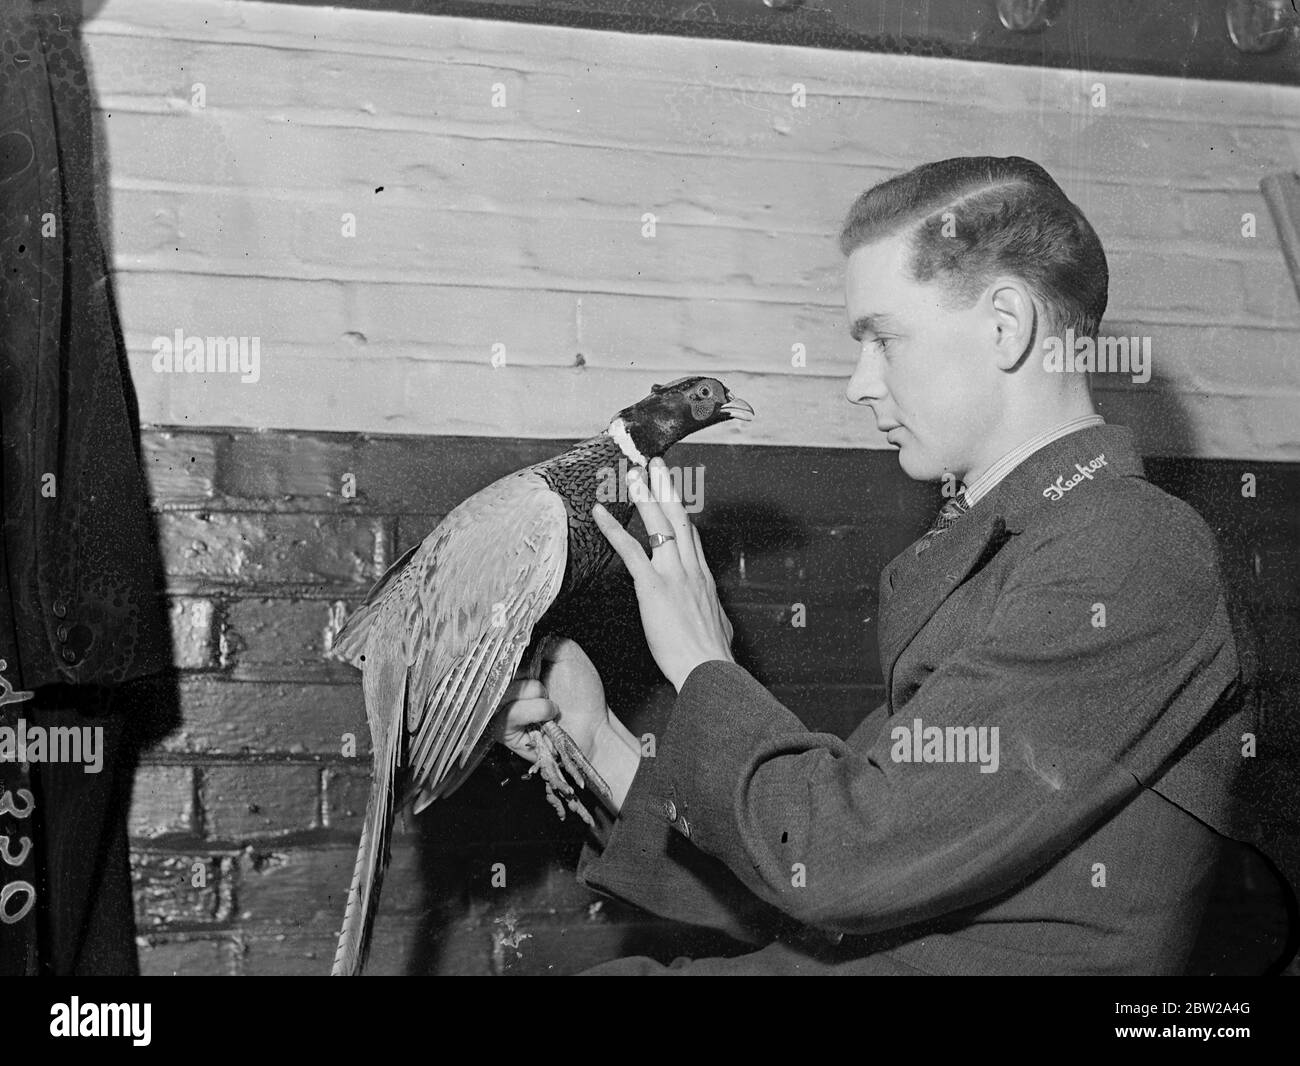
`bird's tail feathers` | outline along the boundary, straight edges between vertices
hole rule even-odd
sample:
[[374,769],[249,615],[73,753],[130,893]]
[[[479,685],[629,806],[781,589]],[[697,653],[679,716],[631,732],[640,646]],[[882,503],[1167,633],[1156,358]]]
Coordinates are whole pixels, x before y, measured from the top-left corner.
[[374,766],[372,784],[352,879],[348,894],[343,924],[331,973],[335,976],[358,976],[365,965],[389,850],[394,809],[395,781],[400,760],[406,685],[406,668],[399,658],[393,657],[390,662],[369,663],[364,679],[368,706],[379,712],[371,722]]
[[496,742],[495,737],[486,733],[479,741],[464,764],[450,768],[436,787],[425,787],[414,791],[407,797],[406,802],[413,815],[418,815],[436,800],[447,797],[455,793],[470,777]]

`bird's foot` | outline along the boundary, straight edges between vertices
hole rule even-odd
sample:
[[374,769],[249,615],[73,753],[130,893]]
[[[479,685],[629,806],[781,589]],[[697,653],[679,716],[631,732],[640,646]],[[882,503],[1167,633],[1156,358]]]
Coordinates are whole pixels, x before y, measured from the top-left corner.
[[613,798],[611,789],[569,734],[554,721],[548,721],[542,724],[542,730],[551,740],[562,761],[564,769],[576,782],[579,788],[585,787],[596,794],[608,807],[613,808]]
[[[553,772],[564,782],[563,772],[567,772],[579,788],[587,788],[598,796],[608,809],[615,810],[612,790],[569,734],[555,721],[546,721],[535,735],[539,741],[543,735],[552,742],[547,750],[552,759]],[[540,681],[547,649],[560,639],[556,634],[548,634],[539,640],[530,661],[526,676]],[[590,815],[583,806],[582,811],[585,822],[592,824]],[[553,805],[559,803],[548,791]],[[554,765],[557,755],[559,765]]]
[[[534,735],[536,761],[529,771],[529,775],[538,774],[545,783],[547,798],[562,820],[566,817],[566,807],[579,815],[585,823],[594,827],[594,820],[584,804],[576,795],[574,787],[564,775],[568,757],[561,751],[557,751],[557,747],[548,731],[543,728],[535,728]],[[583,779],[570,767],[570,773],[574,773],[580,788]]]

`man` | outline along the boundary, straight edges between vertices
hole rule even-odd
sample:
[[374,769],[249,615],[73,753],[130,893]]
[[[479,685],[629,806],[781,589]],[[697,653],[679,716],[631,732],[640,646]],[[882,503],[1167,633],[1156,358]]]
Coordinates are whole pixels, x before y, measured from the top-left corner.
[[1107,303],[1107,263],[1093,228],[1042,168],[1025,159],[960,158],[924,165],[866,191],[853,206],[842,232],[848,318],[861,351],[847,398],[871,410],[910,478],[962,485],[929,533],[888,565],[881,578],[880,644],[887,699],[847,740],[809,731],[731,658],[730,632],[692,526],[662,469],[651,467],[652,496],[638,505],[654,547],[650,556],[599,508],[596,517],[634,578],[648,646],[679,696],[651,759],[606,708],[595,671],[575,644],[560,645],[543,682],[518,682],[503,723],[505,743],[527,756],[524,723],[557,715],[613,787],[619,815],[579,868],[585,884],[653,911],[766,946],[740,957],[659,964],[644,958],[618,960],[591,972],[955,974],[1179,973],[1188,963],[1223,834],[1232,834],[1228,787],[1242,754],[1241,672],[1210,530],[1191,508],[1147,483],[1129,431],[1097,417],[1085,375],[1047,369],[1051,338],[1095,337]]

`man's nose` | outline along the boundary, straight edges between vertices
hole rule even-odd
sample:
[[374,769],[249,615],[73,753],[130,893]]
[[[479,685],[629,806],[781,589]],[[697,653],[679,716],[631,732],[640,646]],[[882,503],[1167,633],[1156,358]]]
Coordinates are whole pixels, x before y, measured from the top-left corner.
[[846,396],[851,403],[860,404],[882,400],[885,394],[884,384],[880,373],[881,357],[872,350],[871,345],[864,345],[858,363],[846,387]]

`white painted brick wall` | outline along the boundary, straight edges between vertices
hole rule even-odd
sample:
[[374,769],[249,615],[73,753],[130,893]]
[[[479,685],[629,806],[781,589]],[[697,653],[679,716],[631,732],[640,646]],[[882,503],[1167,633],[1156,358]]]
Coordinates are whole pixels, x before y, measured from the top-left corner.
[[[1042,163],[1083,208],[1102,237],[1112,267],[1108,332],[1153,336],[1156,376],[1149,385],[1099,381],[1102,412],[1136,428],[1147,452],[1300,461],[1300,311],[1257,183],[1263,175],[1300,166],[1300,89],[1108,75],[225,0],[107,0],[85,28],[111,172],[111,225],[122,312],[143,417],[152,423],[551,437],[587,434],[654,381],[698,370],[716,372],[760,411],[755,423],[711,430],[709,440],[884,447],[869,413],[845,403],[841,389],[856,354],[844,328],[837,229],[852,199],[870,183],[922,161],[957,154],[1025,155]],[[150,342],[181,327],[185,333],[260,336],[263,379],[255,385],[152,372]],[[1258,238],[1240,237],[1242,213],[1258,215]],[[792,83],[807,85],[807,109],[790,106]],[[807,346],[807,368],[789,366],[794,343]],[[640,236],[644,212],[658,216],[655,239]],[[1089,91],[1104,82],[1108,107],[1093,109]],[[357,215],[357,237],[340,235],[343,213]],[[205,85],[207,107],[190,106],[193,83]],[[506,344],[507,366],[488,364],[496,342]],[[490,106],[495,84],[505,86],[506,108]]]

